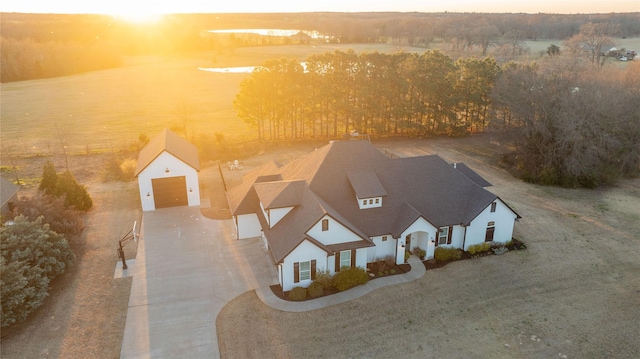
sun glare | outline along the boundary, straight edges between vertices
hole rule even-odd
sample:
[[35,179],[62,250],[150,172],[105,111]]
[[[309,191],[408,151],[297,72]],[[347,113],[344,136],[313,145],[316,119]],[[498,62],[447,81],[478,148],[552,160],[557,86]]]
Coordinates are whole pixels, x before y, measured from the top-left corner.
[[112,14],[114,17],[127,22],[138,24],[150,24],[158,22],[162,18],[162,14],[149,11],[141,9],[124,9],[121,11],[119,11]]

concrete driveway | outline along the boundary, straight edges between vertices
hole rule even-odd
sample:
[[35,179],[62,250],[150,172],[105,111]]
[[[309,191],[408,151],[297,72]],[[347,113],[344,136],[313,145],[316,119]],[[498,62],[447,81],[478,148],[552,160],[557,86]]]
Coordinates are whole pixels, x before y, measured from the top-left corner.
[[135,265],[127,271],[133,272],[133,279],[120,358],[220,358],[216,330],[216,317],[223,307],[234,298],[247,291],[277,283],[275,268],[270,262],[270,256],[259,238],[235,241],[235,228],[231,220],[220,221],[203,218],[198,207],[176,207],[144,213],[141,234]]

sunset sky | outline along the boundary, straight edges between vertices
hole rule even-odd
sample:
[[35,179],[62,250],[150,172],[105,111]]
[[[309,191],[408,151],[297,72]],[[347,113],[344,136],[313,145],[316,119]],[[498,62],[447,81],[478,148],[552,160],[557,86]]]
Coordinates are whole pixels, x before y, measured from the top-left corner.
[[254,0],[235,0],[231,1],[213,0],[93,0],[89,1],[67,0],[3,0],[0,4],[0,12],[71,13],[135,14],[146,13],[194,13],[198,12],[211,13],[240,12],[306,12],[321,11],[344,12],[380,11],[423,12],[491,12],[560,13],[599,13],[622,12],[640,12],[640,0],[544,0],[526,1],[504,0],[391,0],[328,0],[316,1],[282,0],[276,1]]

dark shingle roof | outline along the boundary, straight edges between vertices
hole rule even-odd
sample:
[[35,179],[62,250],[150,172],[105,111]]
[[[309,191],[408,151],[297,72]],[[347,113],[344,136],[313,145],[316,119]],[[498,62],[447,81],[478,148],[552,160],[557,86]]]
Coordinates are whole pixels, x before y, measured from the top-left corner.
[[[393,159],[387,158],[367,141],[336,141],[286,165],[273,170],[272,174],[289,183],[305,181],[298,205],[271,229],[264,231],[276,262],[280,261],[307,237],[306,232],[325,215],[330,215],[370,244],[369,237],[390,234],[397,237],[420,216],[437,227],[469,223],[497,197],[436,155]],[[232,212],[239,213],[245,202],[236,198],[245,193],[253,206],[253,214],[259,207],[258,196],[252,197],[251,191],[244,184],[231,190],[229,195]],[[360,210],[355,197],[356,193],[359,198],[385,196],[381,207]],[[278,197],[275,193],[268,196],[274,202]],[[285,191],[289,187],[283,182],[281,189]]]
[[349,181],[358,198],[364,198],[383,197],[388,195],[374,171],[367,171],[361,170],[359,171],[348,171],[347,174]]
[[139,174],[162,153],[166,151],[182,161],[199,172],[200,167],[197,148],[193,145],[166,128],[163,132],[152,140],[140,151],[137,164],[137,168],[135,172],[135,177]]
[[461,163],[453,163],[452,166],[460,172],[476,183],[482,187],[487,187],[492,186],[492,184],[486,180],[466,165],[467,164]]
[[306,185],[305,180],[295,180],[293,181],[282,181],[255,183],[254,186],[255,190],[260,201],[265,209],[279,208],[296,206],[301,203],[302,191]]
[[0,178],[0,196],[1,206],[4,207],[16,194],[19,191],[20,187],[12,182],[3,178]]

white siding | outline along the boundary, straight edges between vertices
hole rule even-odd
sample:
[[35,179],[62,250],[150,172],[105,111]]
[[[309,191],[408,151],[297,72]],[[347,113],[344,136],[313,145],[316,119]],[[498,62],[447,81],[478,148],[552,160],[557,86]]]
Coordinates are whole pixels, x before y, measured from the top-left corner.
[[[425,232],[427,240],[436,238],[437,229],[430,223],[423,218],[421,216],[402,233],[399,239],[402,245],[406,245],[405,241],[406,235],[416,232]],[[422,244],[417,241],[417,237],[416,240],[412,240],[411,246],[414,247]],[[426,247],[421,248],[426,250]]]
[[475,218],[467,228],[465,246],[464,250],[467,250],[470,246],[475,244],[484,243],[486,232],[488,222],[492,221],[495,222],[494,243],[505,243],[511,240],[512,238],[516,214],[510,209],[500,200],[496,198],[496,211],[492,213],[490,210],[491,208],[491,204],[486,208]]
[[[453,225],[452,228],[451,240],[451,244],[439,244],[437,245],[441,247],[454,248],[458,248],[462,249],[464,238],[465,227],[458,225]],[[437,241],[437,235],[435,240]]]
[[290,291],[294,286],[307,287],[311,284],[312,280],[305,280],[294,284],[294,263],[307,261],[316,260],[316,271],[322,271],[326,270],[327,260],[327,253],[310,242],[305,240],[292,251],[284,260],[282,264],[282,280],[281,284],[284,291]]
[[281,219],[285,217],[287,213],[293,209],[293,207],[285,207],[281,208],[277,208],[271,209],[269,210],[269,214],[270,228],[273,228]]
[[[155,178],[162,178],[182,176],[186,176],[186,187],[188,202],[189,206],[200,206],[200,198],[198,178],[198,172],[192,167],[165,151],[162,153],[138,175],[138,180],[141,202],[143,211],[155,210],[152,182],[151,180]],[[164,172],[167,168],[171,171],[168,173]]]
[[[359,209],[363,209],[376,208],[382,207],[382,197],[364,198],[361,199],[356,196],[357,202],[358,200]],[[365,203],[366,200],[366,205]]]
[[[310,236],[325,245],[329,245],[357,241],[362,239],[350,230],[326,214],[322,219],[317,222],[307,233]],[[322,231],[322,220],[327,219],[329,225],[327,231]]]
[[395,257],[396,253],[396,239],[393,238],[392,235],[387,235],[387,240],[382,242],[382,236],[373,237],[371,238],[376,247],[368,247],[368,257],[367,259],[368,263],[383,259],[389,256]]
[[251,214],[240,215],[236,216],[238,236],[238,239],[252,238],[253,237],[261,236],[261,226],[256,213]]

